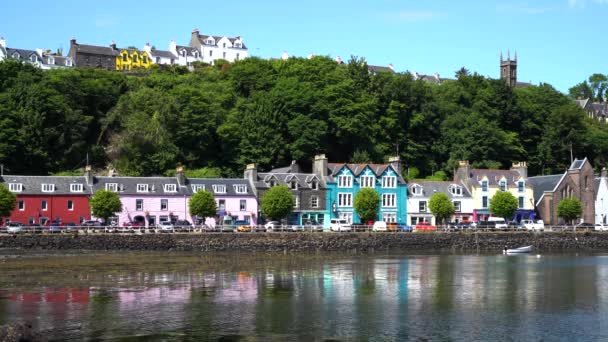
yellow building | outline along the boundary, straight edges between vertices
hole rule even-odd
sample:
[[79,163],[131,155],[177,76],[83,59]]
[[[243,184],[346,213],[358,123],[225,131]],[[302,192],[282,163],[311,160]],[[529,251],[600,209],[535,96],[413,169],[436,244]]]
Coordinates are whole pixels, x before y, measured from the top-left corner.
[[488,169],[471,169],[468,161],[460,161],[458,169],[454,177],[454,181],[466,186],[473,198],[473,219],[477,221],[486,219],[492,214],[489,209],[491,199],[498,191],[509,191],[518,201],[518,208],[512,220],[517,221],[535,217],[535,212],[533,188],[527,177],[527,166],[526,162],[517,162],[513,164],[510,170]]
[[135,49],[120,49],[119,55],[116,58],[116,70],[124,71],[135,70],[140,68],[147,69],[151,67],[152,63],[149,55],[146,51],[142,51]]

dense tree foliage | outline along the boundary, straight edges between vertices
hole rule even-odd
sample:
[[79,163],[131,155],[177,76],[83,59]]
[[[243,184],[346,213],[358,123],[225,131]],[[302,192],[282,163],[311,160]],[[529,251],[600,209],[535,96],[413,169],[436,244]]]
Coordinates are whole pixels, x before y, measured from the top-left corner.
[[209,191],[204,190],[200,190],[193,195],[189,200],[189,210],[191,214],[197,216],[200,221],[204,224],[207,217],[215,217],[217,208],[215,200],[213,194]]
[[560,201],[557,208],[557,215],[562,218],[568,223],[572,224],[575,219],[579,218],[582,214],[582,203],[578,199],[574,198],[567,198]]
[[490,204],[489,208],[493,216],[494,216],[507,220],[511,219],[514,215],[518,207],[518,200],[514,195],[509,192],[505,191],[498,191],[490,200]]
[[438,224],[444,224],[446,219],[451,217],[455,210],[454,206],[447,194],[443,193],[435,193],[430,197],[429,204],[429,208],[432,213],[436,217]]
[[0,186],[0,224],[4,223],[3,222],[3,218],[9,216],[15,208],[16,204],[16,195],[12,193],[9,189],[4,186]]
[[281,186],[275,186],[271,188],[262,195],[261,202],[261,209],[262,213],[267,219],[274,220],[281,220],[287,217],[292,212],[295,202],[294,196],[293,195],[287,186],[279,185]]
[[118,194],[114,192],[106,190],[99,190],[92,196],[90,200],[91,212],[93,216],[97,217],[102,219],[105,224],[109,223],[108,219],[116,214],[122,210],[122,204],[120,198]]
[[[325,56],[310,59],[264,60],[255,57],[233,63],[197,64],[192,72],[183,67],[152,68],[147,74],[128,74],[91,69],[41,70],[9,60],[0,63],[0,161],[14,174],[44,174],[78,170],[88,160],[97,168],[114,167],[123,175],[152,175],[165,174],[180,164],[191,170],[214,170],[222,176],[240,176],[245,164],[256,162],[263,170],[298,160],[307,168],[315,154],[324,153],[333,161],[384,162],[387,157],[398,153],[407,168],[418,171],[418,177],[428,177],[440,171],[439,177],[450,176],[459,159],[469,159],[473,167],[508,167],[513,160],[528,160],[530,175],[560,172],[569,164],[571,146],[576,157],[587,156],[600,167],[608,151],[608,128],[587,118],[570,98],[546,84],[513,90],[500,80],[488,79],[463,68],[457,72],[457,79],[437,85],[414,79],[409,73],[395,74],[386,73],[370,74],[364,59],[352,58],[347,64],[338,64]],[[588,82],[589,91],[597,98],[605,98],[606,82],[595,74]]]
[[366,224],[377,219],[378,213],[380,206],[380,195],[375,189],[371,188],[363,188],[357,192],[354,198],[353,206],[355,210],[361,219],[362,223]]

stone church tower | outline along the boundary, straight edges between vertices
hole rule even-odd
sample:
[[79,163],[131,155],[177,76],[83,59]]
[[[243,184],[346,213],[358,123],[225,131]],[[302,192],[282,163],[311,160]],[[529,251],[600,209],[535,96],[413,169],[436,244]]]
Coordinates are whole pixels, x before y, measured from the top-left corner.
[[508,52],[508,56],[505,61],[501,51],[500,59],[501,79],[505,80],[507,84],[511,87],[515,87],[517,84],[517,55],[516,51],[513,61],[510,57],[510,52]]

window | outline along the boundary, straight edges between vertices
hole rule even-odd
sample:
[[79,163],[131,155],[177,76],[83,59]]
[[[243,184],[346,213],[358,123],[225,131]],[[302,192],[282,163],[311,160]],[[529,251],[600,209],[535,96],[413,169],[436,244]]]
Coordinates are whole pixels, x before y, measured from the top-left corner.
[[242,46],[242,44],[237,42],[234,44],[235,49],[236,48],[241,48]]
[[42,184],[42,192],[54,192],[55,189],[54,184]]
[[215,43],[213,39],[209,39],[205,42],[209,45],[215,45]]
[[133,55],[132,60],[133,58],[133,62],[137,63],[138,59],[138,56],[137,55]]
[[382,197],[382,206],[385,207],[396,207],[396,194],[383,194]]
[[271,179],[268,183],[269,187],[273,187],[276,186],[276,181],[273,179]]
[[518,192],[525,192],[525,185],[524,181],[519,181],[518,184]]
[[191,184],[192,191],[195,193],[202,190],[205,190],[205,185],[203,184],[193,184],[192,186]]
[[457,212],[461,212],[461,202],[459,201],[454,201],[453,203],[454,207],[454,211]]
[[177,185],[175,184],[165,184],[164,187],[164,191],[167,192],[177,192]]
[[418,185],[413,185],[411,189],[412,194],[416,196],[421,196],[423,194],[423,190],[422,186]]
[[346,220],[349,224],[352,224],[353,218],[353,213],[351,212],[343,212],[339,213],[339,218],[342,219]]
[[318,208],[318,197],[316,196],[311,196],[311,207],[314,208]]
[[240,55],[238,52],[236,55],[236,60],[239,60],[240,56]]
[[139,193],[143,192],[147,192],[149,191],[149,187],[148,184],[137,184],[137,192]]
[[182,50],[181,52],[183,57],[186,57],[186,50]]
[[521,197],[518,197],[518,207],[519,209],[523,209],[525,204],[525,198],[523,196],[519,196]]
[[223,59],[226,59],[226,52],[223,52]]
[[159,216],[159,223],[166,222],[170,221],[169,220],[169,217],[166,215],[161,215],[163,216]]
[[240,211],[246,211],[247,209],[247,201],[245,200],[240,200]]
[[161,211],[167,211],[168,209],[168,199],[161,199],[160,208]]
[[396,188],[396,177],[392,176],[384,176],[382,179],[382,187],[385,188]]
[[297,181],[293,180],[290,183],[290,189],[294,190],[298,190],[298,185]]
[[143,63],[146,64],[148,63],[148,59],[145,55],[143,58]]
[[55,64],[55,61],[53,57],[49,57],[48,60],[48,64]]
[[482,208],[488,208],[488,198],[487,196],[483,196],[482,199]]
[[31,61],[35,63],[36,61],[37,63],[37,57],[34,55],[31,56]]
[[223,194],[227,193],[226,192],[226,186],[223,184],[215,184],[212,186],[213,188],[214,193]]
[[136,199],[136,211],[143,211],[143,199]]
[[463,190],[462,192],[462,187],[455,185],[453,185],[450,190],[452,194],[452,195],[457,196],[462,196]]
[[126,53],[124,54],[123,55],[123,61],[125,61],[126,62],[128,57]]
[[74,210],[74,204],[72,200],[68,200],[67,203],[67,210],[72,211]]
[[507,187],[506,181],[505,180],[501,180],[499,184],[500,188],[500,191],[506,191]]
[[225,201],[224,199],[220,199],[218,202],[218,210],[222,210],[221,211],[225,210]]
[[105,186],[105,190],[116,192],[118,191],[118,184],[116,183],[106,183]]
[[372,176],[361,176],[360,179],[360,187],[363,188],[373,188],[374,186],[374,177]]
[[427,210],[427,202],[425,201],[420,201],[419,204],[419,212],[426,212]]
[[41,210],[43,211],[47,211],[48,207],[48,204],[46,200],[42,200],[41,203]]
[[70,187],[70,192],[83,192],[83,184],[71,184]]
[[312,182],[311,183],[311,189],[314,190],[318,190],[318,182],[314,181]]
[[18,210],[20,211],[24,211],[25,207],[25,204],[23,200],[19,200],[18,203]]
[[352,176],[347,175],[343,175],[338,177],[338,187],[343,188],[348,188],[352,187]]
[[209,52],[209,56],[212,57],[213,56],[213,52],[211,49]]
[[382,213],[382,219],[383,221],[388,223],[389,222],[396,222],[396,213],[392,212],[387,212],[389,213]]
[[19,183],[9,183],[9,190],[12,192],[22,192],[23,188],[23,184]]
[[294,196],[294,208],[299,208],[299,198],[298,196]]
[[226,43],[223,43],[223,48],[226,48]]
[[482,190],[483,192],[487,192],[488,190],[488,182],[489,181],[485,180],[484,181],[483,180],[481,184]]
[[161,64],[161,58],[160,57],[156,57],[156,64]]
[[352,194],[350,193],[339,193],[338,196],[338,206],[341,207],[352,207]]

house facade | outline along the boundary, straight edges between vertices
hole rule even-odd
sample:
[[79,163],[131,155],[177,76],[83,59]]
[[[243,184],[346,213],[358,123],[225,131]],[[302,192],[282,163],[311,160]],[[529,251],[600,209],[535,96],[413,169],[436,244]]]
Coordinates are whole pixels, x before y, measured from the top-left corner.
[[514,163],[510,170],[488,169],[471,169],[468,161],[459,161],[459,167],[454,176],[454,183],[463,185],[471,195],[473,200],[473,221],[485,220],[493,214],[489,211],[491,198],[499,191],[509,191],[518,201],[518,208],[515,213],[513,218],[505,218],[505,219],[519,222],[523,219],[531,219],[535,217],[534,196],[532,184],[528,181],[527,172],[527,164],[524,162],[518,162]]
[[117,70],[116,60],[119,55],[119,50],[113,41],[109,47],[82,44],[78,43],[75,38],[72,38],[70,42],[70,49],[68,55],[72,60],[74,66],[84,68],[97,68],[109,70]]
[[436,193],[445,193],[452,202],[454,206],[454,214],[447,220],[450,222],[469,222],[473,220],[474,202],[472,197],[467,188],[462,185],[453,182],[435,181],[413,181],[408,184],[407,206],[408,210],[407,214],[408,218],[407,223],[413,226],[421,222],[428,222],[434,225],[438,224],[437,220],[429,208],[429,202],[431,197]]
[[[150,58],[152,63],[159,65],[172,65],[176,64],[178,58],[177,55],[167,50],[159,50],[153,47],[147,42],[143,50],[148,54]],[[174,42],[171,43],[175,44]]]
[[153,62],[151,58],[147,51],[129,48],[123,48],[119,49],[119,53],[116,57],[116,70],[123,71],[127,71],[139,69],[149,69]]
[[362,188],[374,188],[380,195],[380,208],[376,220],[380,221],[405,223],[407,218],[407,186],[401,174],[400,158],[391,158],[389,164],[369,164],[329,163],[324,155],[317,155],[314,160],[313,171],[319,178],[324,180],[327,187],[327,200],[326,205],[329,211],[329,218],[342,218],[352,223],[364,223],[354,209],[354,198]]
[[294,225],[299,225],[304,224],[308,221],[315,221],[321,224],[325,227],[329,227],[329,213],[327,209],[326,202],[327,190],[322,178],[313,173],[304,173],[296,162],[292,162],[290,166],[259,173],[255,164],[249,164],[244,173],[244,178],[248,180],[261,204],[265,192],[274,186],[283,185],[288,187],[294,197],[294,207],[292,212],[287,219],[287,224]]
[[575,159],[566,172],[560,175],[555,175],[530,177],[530,182],[534,185],[535,197],[537,196],[536,207],[538,213],[545,223],[551,225],[568,223],[558,216],[557,208],[561,200],[568,198],[575,198],[581,201],[583,207],[582,222],[586,222],[591,223],[596,222],[595,207],[596,209],[596,190],[594,170],[589,161],[586,159]]
[[608,186],[607,171],[604,167],[601,172],[601,176],[595,179],[595,184],[596,193],[595,206],[595,224],[608,224]]
[[2,175],[1,183],[16,195],[16,206],[11,215],[8,219],[13,222],[19,222],[25,225],[37,224],[44,225],[50,221],[57,221],[63,223],[79,223],[90,219],[90,210],[89,199],[92,194],[92,188],[91,183],[87,181],[88,177],[66,176],[24,176]]
[[201,34],[196,27],[191,33],[190,47],[194,48],[199,52],[203,62],[213,65],[215,60],[222,59],[232,62],[249,57],[248,56],[248,50],[241,37],[214,36]]

